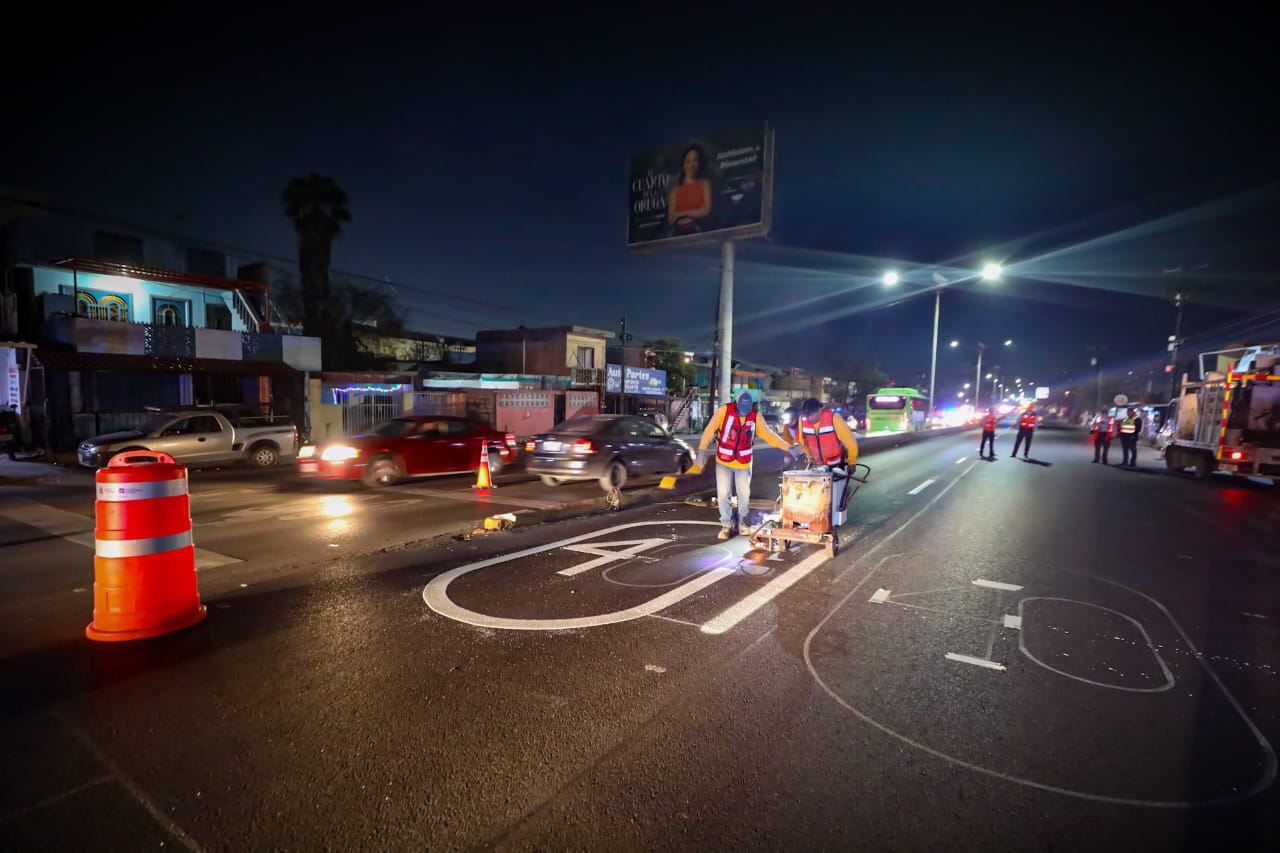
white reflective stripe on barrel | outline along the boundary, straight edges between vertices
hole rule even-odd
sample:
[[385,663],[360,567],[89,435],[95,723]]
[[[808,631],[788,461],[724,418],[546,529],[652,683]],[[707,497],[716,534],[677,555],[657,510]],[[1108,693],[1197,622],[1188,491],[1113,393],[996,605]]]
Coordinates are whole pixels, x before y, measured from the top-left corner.
[[175,550],[193,545],[192,531],[188,530],[180,533],[165,536],[142,539],[118,540],[95,539],[95,556],[105,558],[122,558],[146,556]]
[[119,502],[173,497],[187,494],[188,490],[186,477],[165,480],[144,482],[116,483],[98,483],[96,487],[96,496],[98,501],[111,502]]

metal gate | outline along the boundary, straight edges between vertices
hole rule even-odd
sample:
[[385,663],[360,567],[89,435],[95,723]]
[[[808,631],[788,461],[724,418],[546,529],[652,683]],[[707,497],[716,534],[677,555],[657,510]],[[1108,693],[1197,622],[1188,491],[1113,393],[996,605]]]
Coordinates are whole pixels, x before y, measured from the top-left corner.
[[343,435],[361,435],[379,423],[404,414],[403,392],[353,392],[346,394],[343,411]]

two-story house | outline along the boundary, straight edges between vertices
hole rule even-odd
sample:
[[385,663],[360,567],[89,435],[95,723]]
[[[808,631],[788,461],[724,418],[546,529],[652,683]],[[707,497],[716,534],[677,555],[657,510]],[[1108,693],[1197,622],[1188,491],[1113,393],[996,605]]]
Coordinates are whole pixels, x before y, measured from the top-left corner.
[[[214,405],[292,416],[301,427],[307,419],[307,372],[320,370],[320,342],[279,321],[258,262],[200,246],[180,246],[174,239],[118,226],[105,226],[73,215],[14,219],[0,229],[1,254],[6,262],[4,287],[14,303],[20,338],[38,344],[27,356],[27,399],[32,439],[54,450],[70,449],[80,438],[135,425],[149,414],[146,409]],[[231,268],[244,278],[229,276]]]
[[476,337],[476,365],[478,372],[569,377],[571,387],[598,388],[603,382],[607,341],[615,337],[613,332],[577,326],[525,328],[480,331]]

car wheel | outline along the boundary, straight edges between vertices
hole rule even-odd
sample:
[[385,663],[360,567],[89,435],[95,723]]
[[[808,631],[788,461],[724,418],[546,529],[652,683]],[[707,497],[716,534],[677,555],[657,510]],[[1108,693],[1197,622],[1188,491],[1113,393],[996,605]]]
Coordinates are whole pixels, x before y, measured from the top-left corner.
[[627,471],[625,466],[620,460],[614,460],[607,467],[604,474],[600,477],[599,482],[602,488],[607,492],[622,488],[626,481],[627,477]]
[[1202,452],[1197,455],[1195,466],[1195,477],[1200,480],[1208,480],[1212,475],[1215,468],[1215,460],[1208,452]]
[[544,485],[553,487],[561,485],[564,481],[562,479],[548,475],[540,475],[540,480]]
[[504,469],[504,463],[498,451],[490,450],[488,455],[490,472],[491,476],[496,476]]
[[363,476],[364,483],[368,486],[376,488],[390,486],[397,482],[402,475],[398,465],[392,459],[384,457],[372,461],[367,467]]
[[278,460],[278,450],[271,444],[264,443],[254,446],[249,453],[249,460],[254,467],[266,468],[274,466]]

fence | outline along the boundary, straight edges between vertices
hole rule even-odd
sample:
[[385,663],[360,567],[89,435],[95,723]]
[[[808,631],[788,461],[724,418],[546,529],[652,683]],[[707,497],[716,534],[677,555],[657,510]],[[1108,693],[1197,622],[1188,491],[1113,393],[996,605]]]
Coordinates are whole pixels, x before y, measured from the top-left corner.
[[345,395],[343,403],[343,435],[359,435],[368,432],[370,428],[384,421],[404,415],[403,392],[379,393],[360,393],[352,392]]

